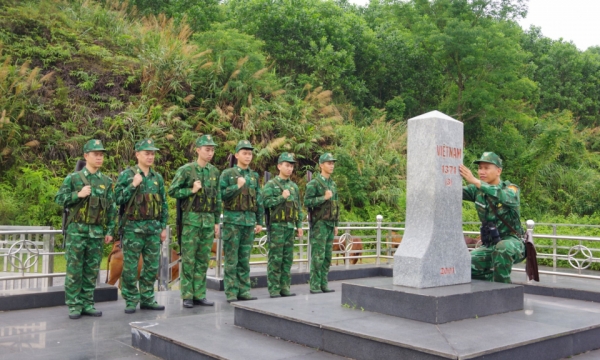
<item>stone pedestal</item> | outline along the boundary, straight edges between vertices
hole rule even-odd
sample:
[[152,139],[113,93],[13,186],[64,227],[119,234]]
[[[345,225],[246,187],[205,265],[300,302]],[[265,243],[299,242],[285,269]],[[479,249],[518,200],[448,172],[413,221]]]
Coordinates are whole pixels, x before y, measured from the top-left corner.
[[455,285],[422,289],[399,286],[393,286],[391,278],[379,278],[348,281],[342,284],[342,293],[341,302],[343,306],[362,309],[378,313],[434,324],[441,324],[449,322],[486,316],[514,311],[523,310],[524,302],[524,289],[522,285],[517,285],[479,281],[474,281],[468,284]]
[[469,283],[471,279],[470,268],[470,256],[464,241],[462,230],[462,180],[458,170],[463,158],[463,123],[437,111],[428,113],[408,120],[407,173],[407,204],[405,233],[403,239],[394,256],[394,285],[418,288],[425,288]]

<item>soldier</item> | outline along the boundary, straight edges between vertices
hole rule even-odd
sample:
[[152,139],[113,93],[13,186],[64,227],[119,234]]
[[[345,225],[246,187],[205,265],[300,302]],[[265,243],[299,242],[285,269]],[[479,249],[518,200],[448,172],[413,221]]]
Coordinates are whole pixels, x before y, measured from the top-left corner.
[[69,309],[69,319],[78,319],[83,315],[100,317],[103,313],[94,308],[94,292],[103,250],[102,238],[106,244],[112,241],[115,225],[116,209],[113,188],[111,179],[99,171],[103,163],[105,150],[100,140],[93,139],[87,142],[83,148],[86,167],[80,171],[69,174],[65,179],[55,198],[55,202],[70,209],[66,227],[66,245],[65,256],[67,265],[65,283],[65,302]]
[[[120,225],[123,229],[123,245],[124,261],[122,277],[122,295],[126,302],[125,313],[130,314],[135,313],[137,304],[140,303],[140,309],[159,310],[164,310],[164,306],[157,304],[154,298],[154,284],[158,270],[160,247],[160,243],[166,239],[166,225],[168,217],[168,211],[163,177],[151,168],[155,158],[155,153],[158,149],[152,139],[144,139],[135,144],[135,149],[138,165],[125,170],[120,174],[115,187],[116,199],[117,204],[124,206],[122,223]],[[139,292],[137,284],[138,263],[141,253],[143,264],[139,280]]]
[[258,174],[249,168],[253,155],[253,148],[249,141],[241,140],[235,148],[235,157],[237,161],[237,165],[222,172],[220,179],[220,186],[224,209],[223,220],[223,232],[222,236],[225,255],[224,284],[226,297],[228,302],[240,300],[254,300],[257,298],[251,296],[250,291],[251,286],[249,276],[250,270],[249,261],[255,235],[262,230],[264,211],[261,192],[258,181]]
[[293,296],[297,295],[290,292],[291,280],[290,272],[293,261],[294,233],[296,228],[298,237],[303,237],[302,224],[301,220],[303,216],[301,208],[299,188],[290,178],[296,162],[292,154],[285,152],[280,155],[277,167],[279,171],[279,175],[264,185],[263,192],[265,208],[270,208],[270,238],[268,258],[268,290],[271,298]]
[[315,294],[321,293],[334,292],[335,290],[328,288],[328,274],[331,263],[333,241],[338,232],[339,210],[338,196],[335,182],[330,178],[334,170],[336,160],[331,153],[324,153],[319,157],[319,162],[321,173],[316,175],[307,185],[304,202],[311,215],[310,238],[311,250],[310,293]]
[[183,268],[181,274],[181,295],[184,307],[192,309],[194,305],[213,306],[214,302],[206,300],[206,275],[210,258],[211,246],[216,235],[218,235],[221,210],[221,196],[218,184],[220,173],[210,162],[214,155],[216,144],[210,135],[203,135],[195,141],[197,161],[182,166],[177,171],[168,192],[170,196],[181,200],[183,226],[181,244],[182,264]]
[[461,176],[467,181],[468,185],[463,188],[463,200],[474,202],[479,218],[482,223],[481,231],[483,246],[472,251],[471,256],[472,263],[471,267],[472,279],[476,279],[507,283],[511,282],[510,277],[512,265],[524,259],[524,245],[519,237],[524,233],[520,222],[520,191],[518,186],[508,181],[501,181],[500,176],[502,172],[502,161],[499,156],[492,152],[485,152],[480,159],[474,162],[478,165],[479,181],[466,166],[460,165]]

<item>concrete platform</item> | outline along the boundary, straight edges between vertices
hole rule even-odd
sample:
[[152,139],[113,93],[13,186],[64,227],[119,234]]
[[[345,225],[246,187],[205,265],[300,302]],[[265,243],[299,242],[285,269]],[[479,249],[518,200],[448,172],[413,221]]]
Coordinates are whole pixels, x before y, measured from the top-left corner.
[[595,302],[600,303],[600,280],[577,278],[567,276],[540,274],[540,282],[528,282],[523,273],[513,272],[511,278],[514,284],[519,284],[525,286],[525,293],[539,295],[557,297],[578,300]]
[[523,310],[523,286],[519,285],[495,283],[475,280],[468,284],[455,285],[420,289],[393,285],[392,278],[381,277],[347,281],[342,284],[341,304],[378,313],[435,324],[441,324],[453,321],[486,316],[514,311]]
[[[12,290],[4,290],[0,291],[0,311],[18,310],[47,307],[59,306],[65,304],[65,295],[64,286],[54,286],[50,287]],[[94,292],[94,302],[116,301],[118,297],[118,289],[114,286],[106,284],[102,284],[97,286]]]
[[341,294],[337,293],[306,295],[289,298],[269,299],[235,303],[235,324],[245,328],[343,356],[358,359],[559,359],[600,348],[600,304],[573,300],[530,295],[525,295],[524,310],[436,325],[367,311],[340,304]]

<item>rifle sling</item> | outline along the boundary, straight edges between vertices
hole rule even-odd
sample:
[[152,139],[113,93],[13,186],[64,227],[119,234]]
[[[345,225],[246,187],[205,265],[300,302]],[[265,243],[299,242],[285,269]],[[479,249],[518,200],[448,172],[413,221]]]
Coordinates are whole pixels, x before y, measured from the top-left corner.
[[486,199],[495,216],[501,220],[503,224],[509,228],[513,234],[520,238],[524,235],[523,234],[518,232],[500,216],[499,215],[496,208],[488,197],[486,195]]

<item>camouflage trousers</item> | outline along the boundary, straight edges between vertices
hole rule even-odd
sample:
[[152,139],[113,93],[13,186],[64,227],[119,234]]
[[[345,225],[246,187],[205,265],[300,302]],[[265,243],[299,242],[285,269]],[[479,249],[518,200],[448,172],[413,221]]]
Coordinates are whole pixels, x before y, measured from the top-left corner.
[[69,307],[69,311],[75,311],[79,312],[94,306],[94,292],[102,255],[103,243],[103,238],[92,238],[88,236],[79,234],[67,234],[65,251],[66,265],[65,290],[65,303]]
[[494,246],[488,247],[479,247],[471,252],[471,275],[472,279],[482,280],[506,283],[511,283],[510,276],[513,264],[523,260],[524,256],[524,245],[522,241],[514,237],[506,237]]
[[180,276],[181,298],[189,300],[195,299],[199,300],[206,298],[206,275],[210,258],[211,249],[214,239],[214,226],[206,227],[197,227],[189,225],[184,225],[182,230],[181,253],[181,258],[182,270]]
[[[157,276],[159,264],[160,244],[160,234],[148,234],[129,232],[125,232],[123,236],[123,251],[124,257],[123,270],[121,279],[122,283],[122,296],[126,303],[126,307],[135,307],[139,303],[146,305],[155,303],[154,294],[154,285]],[[139,291],[137,282],[138,266],[140,255],[142,256],[143,262],[139,280]]]
[[291,275],[290,273],[294,255],[293,252],[294,247],[295,229],[290,227],[286,224],[272,224],[271,230],[268,257],[267,278],[269,295],[280,295],[280,293],[289,293],[291,284]]
[[227,300],[237,299],[238,296],[249,296],[251,287],[250,278],[250,268],[249,263],[250,255],[254,240],[254,226],[247,226],[224,223],[222,236],[225,259],[224,274],[224,283],[225,293]]
[[310,281],[310,290],[315,291],[319,291],[328,287],[328,273],[330,268],[332,256],[332,251],[334,236],[334,226],[324,221],[317,221],[312,227],[310,234],[311,256]]

